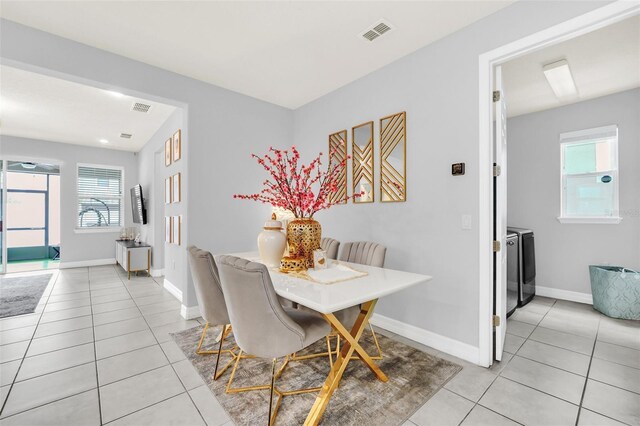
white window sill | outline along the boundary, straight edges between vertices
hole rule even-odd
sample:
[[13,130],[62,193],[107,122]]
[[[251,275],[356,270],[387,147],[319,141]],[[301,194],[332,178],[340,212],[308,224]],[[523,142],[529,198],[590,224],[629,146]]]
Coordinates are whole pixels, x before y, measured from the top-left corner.
[[557,217],[558,221],[563,224],[618,224],[622,221],[622,217]]
[[102,233],[118,233],[118,234],[122,232],[122,227],[94,227],[90,228],[75,228],[74,231],[77,234],[81,234]]

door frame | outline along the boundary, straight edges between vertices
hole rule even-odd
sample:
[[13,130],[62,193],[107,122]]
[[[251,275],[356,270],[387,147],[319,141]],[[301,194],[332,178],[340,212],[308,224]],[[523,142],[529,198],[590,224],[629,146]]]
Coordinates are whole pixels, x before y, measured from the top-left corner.
[[492,95],[494,88],[494,72],[495,66],[524,55],[605,27],[633,16],[640,14],[640,4],[621,0],[612,3],[582,15],[484,53],[479,56],[479,210],[479,315],[478,364],[487,367],[493,363],[493,275],[494,271],[492,242],[493,238],[493,153],[493,106]]

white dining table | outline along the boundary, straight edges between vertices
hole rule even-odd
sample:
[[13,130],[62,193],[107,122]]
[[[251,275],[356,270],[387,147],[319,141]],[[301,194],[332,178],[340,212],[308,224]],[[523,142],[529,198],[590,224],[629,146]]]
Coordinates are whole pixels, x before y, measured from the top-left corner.
[[[345,342],[324,383],[304,424],[315,425],[319,423],[333,393],[338,386],[346,368],[355,353],[380,381],[387,382],[388,378],[360,345],[359,341],[379,298],[401,291],[415,285],[431,281],[431,276],[344,262],[340,262],[355,270],[368,273],[364,276],[331,284],[319,283],[281,272],[276,268],[268,269],[276,292],[279,296],[314,310],[321,314],[332,326]],[[360,314],[350,331],[339,322],[333,313],[343,309],[360,305]],[[258,252],[233,253],[234,256],[261,263]]]

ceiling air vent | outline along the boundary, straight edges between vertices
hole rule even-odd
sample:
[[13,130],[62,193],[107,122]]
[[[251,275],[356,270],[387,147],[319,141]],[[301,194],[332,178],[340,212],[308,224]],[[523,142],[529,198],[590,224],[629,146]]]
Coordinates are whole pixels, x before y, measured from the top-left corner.
[[359,36],[369,41],[373,41],[384,34],[390,31],[394,28],[392,24],[385,20],[381,19],[365,30]]
[[143,112],[141,113],[146,113],[150,110],[151,106],[151,105],[138,102],[134,102],[131,108],[132,111]]
[[132,138],[132,134],[126,133],[121,133],[119,138],[130,139]]

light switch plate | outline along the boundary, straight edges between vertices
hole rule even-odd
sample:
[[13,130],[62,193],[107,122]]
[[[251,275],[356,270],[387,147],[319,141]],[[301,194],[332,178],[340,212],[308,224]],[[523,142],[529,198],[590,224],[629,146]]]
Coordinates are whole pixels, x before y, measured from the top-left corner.
[[463,230],[471,230],[472,228],[472,219],[471,215],[462,215],[461,224]]

